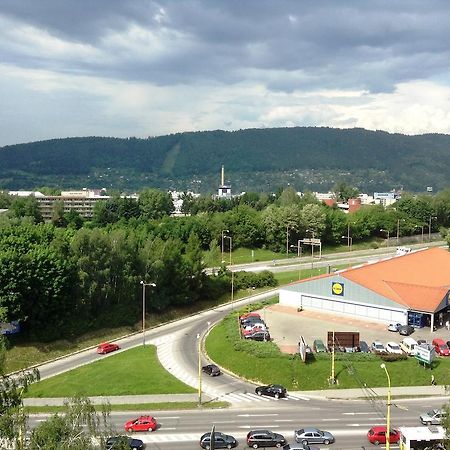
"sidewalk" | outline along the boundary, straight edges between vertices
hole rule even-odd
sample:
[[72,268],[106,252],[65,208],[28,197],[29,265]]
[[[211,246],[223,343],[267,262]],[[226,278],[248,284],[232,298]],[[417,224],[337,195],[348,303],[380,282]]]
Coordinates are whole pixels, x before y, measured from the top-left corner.
[[[119,396],[97,397],[89,397],[93,404],[99,405],[108,401],[111,405],[130,404],[156,403],[177,402],[198,402],[198,394],[194,394],[140,395]],[[320,400],[338,399],[342,400],[363,399],[367,397],[366,392],[361,389],[328,389],[330,390],[307,391],[301,391],[289,392],[297,396]],[[449,393],[446,393],[445,386],[408,386],[406,387],[395,387],[391,388],[391,394],[392,398],[405,397],[409,397],[413,398],[430,396],[450,397]],[[63,405],[65,398],[27,398],[23,400],[25,406],[58,406]],[[384,387],[371,389],[372,396],[387,397],[388,389]],[[206,395],[202,393],[202,402],[206,402],[212,399]]]
[[[388,387],[382,387],[380,388],[371,388],[368,394],[362,389],[333,389],[314,391],[297,391],[295,394],[316,399],[340,399],[344,400],[355,399],[365,399],[371,392],[374,396],[387,397],[388,393]],[[391,387],[391,398],[408,397],[414,398],[419,397],[431,397],[435,396],[450,397],[450,393],[445,391],[445,386],[406,386],[402,387]]]

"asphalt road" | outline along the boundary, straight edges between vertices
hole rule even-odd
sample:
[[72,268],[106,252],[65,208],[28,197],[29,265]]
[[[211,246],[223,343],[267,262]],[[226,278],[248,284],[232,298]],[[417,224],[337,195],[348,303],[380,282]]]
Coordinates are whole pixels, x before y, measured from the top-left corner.
[[[336,442],[328,447],[332,450],[354,450],[374,447],[367,440],[366,435],[369,428],[374,425],[380,425],[386,423],[376,407],[365,401],[302,401],[294,402],[278,400],[261,409],[260,404],[222,410],[203,410],[158,412],[154,414],[160,426],[154,433],[134,433],[134,436],[145,441],[147,449],[162,449],[183,450],[200,448],[198,442],[201,435],[211,430],[212,426],[216,425],[216,430],[235,436],[239,443],[238,448],[246,449],[245,436],[251,429],[268,429],[284,435],[289,442],[293,442],[294,430],[306,426],[314,426],[331,432],[336,437]],[[420,426],[418,415],[442,404],[443,399],[404,399],[395,401],[391,409],[393,427],[404,426]],[[124,433],[123,425],[126,421],[143,413],[152,413],[148,411],[130,413],[113,413],[110,418],[110,424],[119,433]],[[34,426],[40,421],[44,420],[44,416],[33,416],[29,425]],[[320,449],[328,446],[319,445]],[[394,450],[399,447],[391,445]]]

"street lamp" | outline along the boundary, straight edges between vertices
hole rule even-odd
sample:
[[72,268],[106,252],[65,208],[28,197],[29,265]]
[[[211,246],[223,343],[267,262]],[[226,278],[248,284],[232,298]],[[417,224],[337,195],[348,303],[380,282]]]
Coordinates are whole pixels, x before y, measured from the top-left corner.
[[301,240],[298,240],[298,245],[296,246],[294,245],[290,245],[291,248],[297,248],[297,254],[299,259],[298,264],[299,262],[298,280],[302,279],[301,278],[301,259],[302,251]]
[[390,231],[385,229],[381,229],[378,231],[382,232],[386,232],[387,234],[387,247],[389,247],[389,243]]
[[289,257],[289,230],[290,228],[288,224],[286,227],[286,255],[288,259]]
[[390,377],[385,364],[383,362],[380,366],[385,372],[387,377],[388,383],[388,390],[387,403],[386,430],[386,450],[390,450],[390,417],[391,395],[391,384]]
[[143,289],[142,292],[142,322],[143,342],[143,346],[145,346],[145,319],[146,305],[146,301],[145,290],[146,286],[156,287],[156,284],[152,282],[153,283],[145,283],[145,282],[141,280],[140,283],[141,284]]
[[232,266],[232,237],[230,236],[224,236],[224,238],[226,238],[230,240],[229,251],[229,262],[231,274],[231,303],[233,303],[234,299],[234,273],[231,266]]
[[347,239],[347,245],[349,249],[349,251],[352,251],[352,237],[343,235],[343,236],[340,237],[343,239]]
[[397,239],[397,245],[399,245],[399,238],[400,234],[399,236],[400,226],[400,221],[405,222],[405,219],[398,219],[397,222],[397,236],[396,241]]
[[229,230],[227,229],[221,231],[221,260],[223,264],[224,258],[224,233],[227,232],[228,234]]
[[432,219],[436,219],[438,217],[434,216],[430,216],[429,219],[429,242],[431,242],[431,231]]

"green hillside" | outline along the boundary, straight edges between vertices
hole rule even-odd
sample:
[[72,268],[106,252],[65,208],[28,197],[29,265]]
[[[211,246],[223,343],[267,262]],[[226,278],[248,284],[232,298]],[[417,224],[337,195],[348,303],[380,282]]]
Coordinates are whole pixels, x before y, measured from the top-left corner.
[[218,184],[221,164],[225,165],[227,182],[230,182],[234,191],[249,190],[270,191],[289,183],[300,189],[328,190],[337,180],[344,180],[367,191],[402,187],[407,190],[422,191],[428,186],[433,186],[435,190],[448,186],[450,171],[450,136],[435,134],[412,136],[360,129],[342,129],[306,127],[291,128],[251,129],[229,132],[223,131],[189,132],[145,139],[130,138],[126,139],[99,137],[67,138],[0,147],[0,187],[9,189],[30,188],[43,185],[67,187],[110,187],[120,189],[137,189],[147,186],[183,189],[191,188],[205,192],[215,190]]

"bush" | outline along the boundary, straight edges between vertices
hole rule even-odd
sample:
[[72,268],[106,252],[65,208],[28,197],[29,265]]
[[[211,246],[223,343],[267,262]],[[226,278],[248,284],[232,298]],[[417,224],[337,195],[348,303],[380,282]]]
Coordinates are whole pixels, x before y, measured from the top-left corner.
[[392,362],[397,361],[404,360],[408,359],[408,356],[405,354],[386,354],[382,353],[384,354],[380,354],[381,359],[384,361],[388,362]]
[[[353,352],[355,353],[335,352],[335,361],[346,361],[350,362],[363,361],[374,361],[378,356],[372,353]],[[315,353],[314,356],[316,360],[331,360],[331,353]]]

